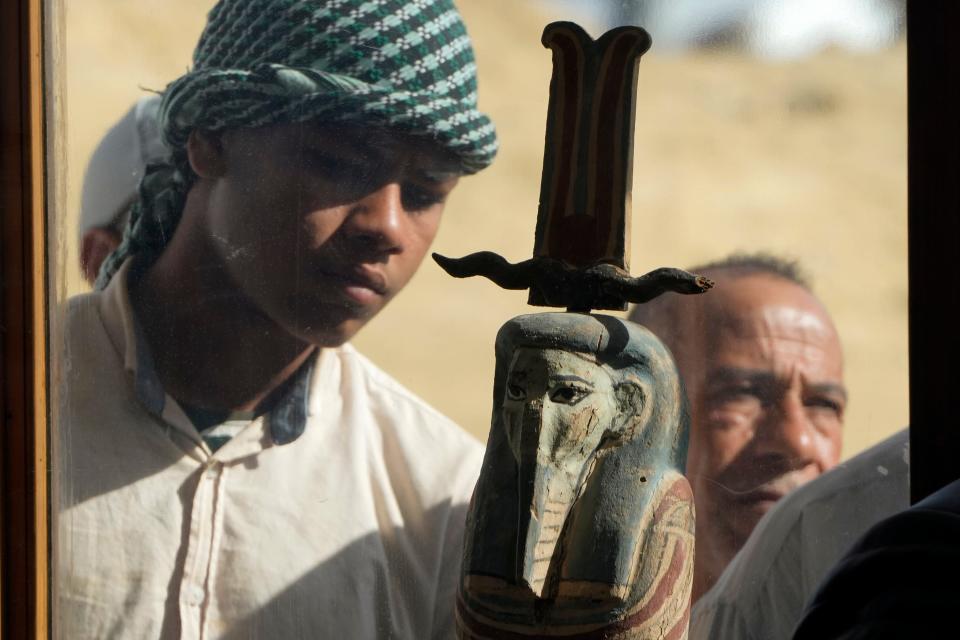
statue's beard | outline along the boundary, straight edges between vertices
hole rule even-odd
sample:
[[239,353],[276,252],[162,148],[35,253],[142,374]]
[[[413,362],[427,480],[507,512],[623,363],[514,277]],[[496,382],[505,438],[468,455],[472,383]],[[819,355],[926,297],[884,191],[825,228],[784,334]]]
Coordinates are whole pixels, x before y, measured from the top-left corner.
[[[535,449],[528,454],[522,453],[518,462],[518,509],[516,582],[528,587],[536,598],[550,598],[556,591],[556,573],[563,561],[562,549],[557,548],[561,543],[563,529],[583,483],[583,471],[591,456],[584,456],[582,460],[565,460],[563,465],[552,464],[547,460],[538,460]],[[571,466],[576,472],[570,473]]]

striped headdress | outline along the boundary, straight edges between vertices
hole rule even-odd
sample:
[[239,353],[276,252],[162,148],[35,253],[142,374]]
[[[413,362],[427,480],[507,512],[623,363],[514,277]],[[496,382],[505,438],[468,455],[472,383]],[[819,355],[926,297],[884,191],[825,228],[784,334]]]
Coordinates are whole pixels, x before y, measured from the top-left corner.
[[157,258],[178,224],[188,190],[195,178],[186,159],[185,144],[193,128],[211,132],[297,121],[360,122],[430,139],[459,158],[464,173],[474,173],[490,164],[498,148],[492,121],[477,110],[476,67],[470,41],[457,10],[450,0],[220,0],[212,10],[193,57],[193,69],[166,88],[158,117],[166,144],[173,150],[170,162],[147,168],[122,243],[104,264],[96,286],[102,289],[127,257],[138,253],[150,260]]

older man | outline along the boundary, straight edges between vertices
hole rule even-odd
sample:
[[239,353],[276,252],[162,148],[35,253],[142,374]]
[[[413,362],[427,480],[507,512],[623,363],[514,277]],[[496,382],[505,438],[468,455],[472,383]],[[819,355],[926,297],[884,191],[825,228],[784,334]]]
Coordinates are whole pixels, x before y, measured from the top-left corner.
[[139,100],[111,127],[98,144],[87,165],[83,182],[79,223],[80,268],[85,280],[92,285],[96,279],[103,261],[119,246],[129,215],[129,211],[137,199],[137,188],[148,164],[163,160],[169,151],[162,141],[157,120],[160,98],[150,95]]
[[691,431],[687,469],[696,503],[696,558],[693,594],[694,602],[712,586],[761,518],[783,496],[838,463],[846,395],[843,383],[841,344],[831,319],[794,264],[765,255],[737,256],[691,269],[716,281],[716,289],[701,297],[666,296],[634,309],[630,318],[652,329],[673,352],[690,401]]
[[56,627],[63,638],[450,638],[465,509],[481,462],[481,446],[346,344],[410,281],[436,234],[446,200],[460,177],[488,166],[497,148],[492,123],[476,109],[475,67],[469,37],[451,0],[221,0],[211,11],[190,71],[165,89],[157,118],[171,153],[169,162],[147,168],[122,242],[100,271],[97,292],[71,300],[66,329],[64,394],[59,446]]

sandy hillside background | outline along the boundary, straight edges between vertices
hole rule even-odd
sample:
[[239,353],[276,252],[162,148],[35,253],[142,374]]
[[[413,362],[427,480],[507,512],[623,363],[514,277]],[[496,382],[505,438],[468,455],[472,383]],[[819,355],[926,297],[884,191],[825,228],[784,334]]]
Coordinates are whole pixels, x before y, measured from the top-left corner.
[[[880,54],[862,55],[831,51],[805,61],[771,64],[729,53],[658,57],[655,45],[640,67],[635,163],[632,270],[636,275],[658,266],[684,266],[739,250],[765,249],[801,259],[813,277],[817,292],[831,309],[845,345],[850,402],[844,452],[847,457],[907,424],[906,135],[905,49],[901,46]],[[503,144],[499,158],[490,170],[463,181],[451,200],[435,249],[454,256],[485,249],[496,250],[512,261],[529,258],[536,211],[550,60],[538,41],[543,25],[562,17],[526,0],[459,0],[475,43],[480,71],[481,106],[495,118]],[[85,290],[78,273],[74,229],[84,165],[100,136],[147,88],[160,89],[188,68],[191,50],[203,26],[206,2],[195,0],[67,0],[65,70],[67,199],[62,271],[69,294]],[[505,319],[529,311],[522,293],[501,291],[486,281],[454,281],[428,261],[408,289],[354,341],[368,356],[482,440],[488,430],[495,332]]]

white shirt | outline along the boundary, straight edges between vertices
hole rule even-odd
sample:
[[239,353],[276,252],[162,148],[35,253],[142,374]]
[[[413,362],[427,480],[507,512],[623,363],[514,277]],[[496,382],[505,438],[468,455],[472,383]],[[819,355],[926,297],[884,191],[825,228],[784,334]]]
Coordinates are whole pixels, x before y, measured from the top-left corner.
[[807,603],[825,575],[855,541],[873,525],[909,506],[908,430],[904,430],[845,462],[785,497],[761,519],[744,546],[727,567],[713,588],[694,605],[691,613],[690,640],[778,640],[791,638]]
[[447,638],[453,635],[453,612],[466,508],[484,453],[480,444],[349,347],[322,350],[304,380],[298,431],[288,429],[298,419],[270,414],[257,418],[213,454],[178,404],[157,387],[157,380],[137,369],[147,362],[127,294],[128,262],[103,293],[85,295],[70,301],[66,333],[65,376],[58,445],[57,585],[54,621],[58,637],[70,640],[116,638],[331,638],[342,640],[373,638]]

